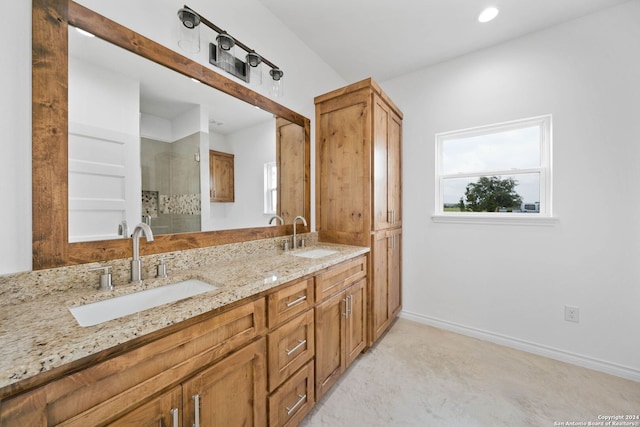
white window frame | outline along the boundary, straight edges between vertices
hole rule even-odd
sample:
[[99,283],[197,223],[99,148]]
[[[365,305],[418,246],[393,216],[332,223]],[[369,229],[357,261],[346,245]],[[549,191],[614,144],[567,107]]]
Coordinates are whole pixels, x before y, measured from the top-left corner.
[[[435,173],[435,211],[432,219],[436,222],[448,222],[506,224],[551,225],[555,220],[552,214],[552,115],[539,116],[460,130],[439,133],[435,135],[436,162]],[[451,174],[447,175],[441,173],[443,158],[443,145],[446,141],[463,137],[472,137],[532,126],[540,126],[540,163],[539,167],[524,169],[496,170],[488,171]],[[445,212],[443,200],[444,194],[444,180],[448,178],[458,178],[484,176],[512,176],[526,173],[540,173],[540,213],[480,212]]]
[[272,183],[270,178],[271,174],[271,170],[277,167],[275,162],[268,162],[264,164],[264,214],[276,214],[276,206],[272,206],[273,193],[277,193],[277,183],[275,188]]

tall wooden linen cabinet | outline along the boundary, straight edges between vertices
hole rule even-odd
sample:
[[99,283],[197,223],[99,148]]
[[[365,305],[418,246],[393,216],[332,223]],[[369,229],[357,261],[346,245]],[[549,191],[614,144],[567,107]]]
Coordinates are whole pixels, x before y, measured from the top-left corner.
[[373,80],[369,78],[315,98],[316,110],[316,227],[320,241],[365,246],[370,247],[368,267],[368,345],[373,344],[390,325],[401,309],[402,173],[401,169],[402,113],[398,108]]

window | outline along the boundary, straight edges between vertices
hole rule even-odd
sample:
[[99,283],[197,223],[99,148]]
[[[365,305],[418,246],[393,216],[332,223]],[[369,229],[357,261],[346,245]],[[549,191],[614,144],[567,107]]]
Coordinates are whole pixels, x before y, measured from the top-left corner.
[[264,214],[276,214],[277,198],[277,168],[275,162],[271,162],[269,163],[265,163],[264,168]]
[[551,216],[551,115],[462,130],[436,134],[436,210],[434,218],[439,217],[484,218],[538,218]]

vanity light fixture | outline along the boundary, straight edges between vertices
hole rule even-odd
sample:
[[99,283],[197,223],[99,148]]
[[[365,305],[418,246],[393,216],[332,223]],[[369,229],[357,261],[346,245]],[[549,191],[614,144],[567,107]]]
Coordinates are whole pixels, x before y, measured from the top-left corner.
[[[193,53],[198,52],[200,48],[199,24],[203,24],[217,33],[216,42],[209,45],[209,62],[213,65],[222,69],[246,82],[256,85],[262,84],[262,63],[266,64],[271,68],[270,73],[273,82],[269,92],[278,97],[283,95],[282,84],[281,80],[284,74],[277,66],[205,18],[186,5],[178,11],[178,17],[181,22],[178,45],[186,51]],[[243,60],[235,56],[235,46],[247,52]]]
[[248,66],[249,79],[249,83],[256,86],[260,86],[262,83],[262,57],[254,51],[252,51],[246,54],[246,62]]
[[272,79],[272,83],[269,92],[272,97],[277,98],[284,96],[283,84],[282,83],[283,71],[277,68],[274,68],[269,71],[269,73]]
[[488,7],[482,11],[478,17],[478,21],[481,23],[485,23],[490,21],[497,17],[498,13],[499,15],[499,10],[495,7]]
[[183,25],[179,25],[178,33],[179,32],[178,46],[185,51],[191,53],[196,53],[200,51],[200,29],[199,31],[200,18],[196,13],[187,8],[183,8],[178,11],[178,16]]
[[235,48],[236,42],[231,36],[226,33],[221,33],[216,38],[216,44],[211,44],[211,51],[213,54],[215,48],[215,53],[216,63],[211,62],[211,57],[210,62],[215,65],[236,76],[235,70],[236,66]]

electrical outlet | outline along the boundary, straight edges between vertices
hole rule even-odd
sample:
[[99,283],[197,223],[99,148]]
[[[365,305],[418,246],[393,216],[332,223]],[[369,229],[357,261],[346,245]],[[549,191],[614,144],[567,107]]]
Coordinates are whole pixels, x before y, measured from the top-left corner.
[[568,321],[578,323],[579,321],[579,307],[565,305],[565,321]]

